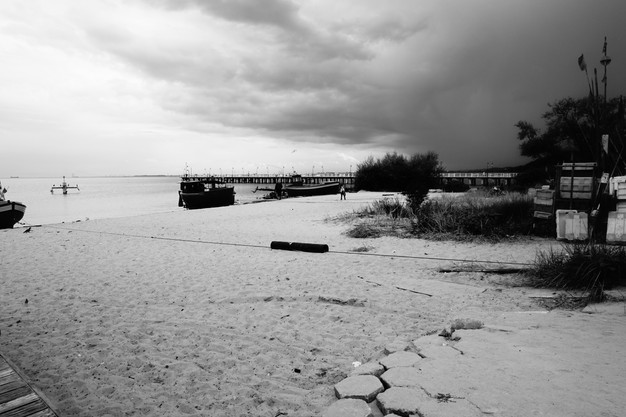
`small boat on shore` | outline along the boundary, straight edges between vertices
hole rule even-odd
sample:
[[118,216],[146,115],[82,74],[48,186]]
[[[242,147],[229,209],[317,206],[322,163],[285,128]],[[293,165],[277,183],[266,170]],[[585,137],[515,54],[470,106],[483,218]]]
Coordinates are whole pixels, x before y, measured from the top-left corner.
[[6,200],[7,201],[0,201],[0,229],[14,228],[12,227],[22,219],[25,213],[26,207],[24,204],[19,202]]
[[327,182],[320,184],[304,184],[300,175],[293,175],[291,183],[286,185],[284,189],[289,197],[315,196],[324,195],[335,194],[339,193],[341,185],[338,181]]
[[213,177],[205,177],[191,176],[186,174],[181,177],[179,196],[179,207],[184,207],[188,209],[196,209],[225,206],[233,205],[235,200],[234,186],[229,186]]
[[23,203],[15,201],[6,200],[4,194],[8,191],[0,185],[0,229],[13,228],[14,225],[22,219],[25,213],[26,207]]

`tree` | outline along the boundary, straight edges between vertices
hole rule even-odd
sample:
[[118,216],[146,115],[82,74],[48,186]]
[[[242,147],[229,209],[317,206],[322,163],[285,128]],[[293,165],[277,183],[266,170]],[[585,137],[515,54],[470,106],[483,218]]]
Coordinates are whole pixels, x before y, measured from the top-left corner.
[[[624,107],[622,97],[610,100],[605,103],[602,97],[590,95],[589,97],[577,99],[565,98],[548,105],[549,109],[542,115],[546,129],[542,131],[526,121],[520,121],[515,125],[518,129],[518,138],[521,142],[520,147],[521,154],[534,159],[530,166],[537,171],[551,171],[555,164],[563,162],[604,162],[604,170],[615,175],[623,175],[626,171],[626,153],[624,117]],[[605,134],[609,135],[609,152],[604,155],[601,138]]]

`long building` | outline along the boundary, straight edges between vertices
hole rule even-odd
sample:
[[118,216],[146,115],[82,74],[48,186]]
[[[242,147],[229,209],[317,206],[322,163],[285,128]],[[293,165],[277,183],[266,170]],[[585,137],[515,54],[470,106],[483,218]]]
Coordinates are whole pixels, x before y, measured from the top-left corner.
[[518,173],[512,172],[445,172],[441,174],[441,180],[442,184],[455,180],[460,181],[469,186],[509,186],[515,183]]

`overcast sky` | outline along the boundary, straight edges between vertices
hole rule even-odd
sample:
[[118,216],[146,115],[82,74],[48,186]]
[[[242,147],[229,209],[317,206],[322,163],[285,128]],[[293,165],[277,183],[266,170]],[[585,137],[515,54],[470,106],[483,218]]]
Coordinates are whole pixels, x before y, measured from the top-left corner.
[[569,96],[582,97],[588,92],[585,74],[578,69],[577,59],[583,52],[590,70],[600,66],[604,36],[608,36],[608,55],[614,59],[608,69],[608,96],[626,94],[626,0],[103,0],[1,0],[0,9],[0,179],[13,176],[180,174],[187,163],[195,172],[252,173],[347,171],[369,156],[379,157],[390,151],[408,155],[434,151],[448,170],[512,165],[527,162],[519,156],[516,122],[523,119],[538,123],[549,102]]

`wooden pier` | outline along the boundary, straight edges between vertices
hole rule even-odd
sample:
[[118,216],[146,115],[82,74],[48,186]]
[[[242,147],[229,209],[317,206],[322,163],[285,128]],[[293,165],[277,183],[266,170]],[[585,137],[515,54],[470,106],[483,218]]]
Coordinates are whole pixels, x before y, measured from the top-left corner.
[[[271,184],[282,183],[284,184],[292,182],[292,175],[253,175],[229,175],[225,176],[219,175],[212,175],[217,179],[225,183],[238,184]],[[302,175],[301,178],[304,184],[311,185],[337,181],[343,184],[348,188],[353,188],[354,184],[354,176],[346,175],[332,175],[316,174],[312,176],[308,176]]]
[[[471,186],[509,186],[513,184],[518,174],[513,172],[443,172],[440,177],[441,184],[456,180]],[[292,175],[278,175],[246,174],[236,175],[213,175],[216,179],[226,183],[237,184],[255,184],[266,185],[280,183],[286,184],[292,181]],[[302,175],[301,178],[304,184],[311,185],[319,184],[336,181],[342,183],[349,190],[354,188],[355,180],[355,176],[352,174],[328,174]]]
[[44,399],[42,393],[38,392],[17,369],[0,352],[0,417],[59,417],[50,407]]

